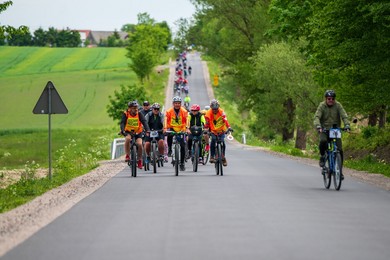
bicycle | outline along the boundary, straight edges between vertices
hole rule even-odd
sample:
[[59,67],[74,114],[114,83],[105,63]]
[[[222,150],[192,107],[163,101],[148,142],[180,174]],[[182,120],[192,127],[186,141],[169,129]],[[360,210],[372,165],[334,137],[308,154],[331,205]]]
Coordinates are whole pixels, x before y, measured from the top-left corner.
[[127,134],[130,134],[131,136],[130,149],[130,160],[127,162],[129,167],[131,168],[131,176],[133,177],[137,177],[137,152],[136,137],[135,139],[136,133],[133,131],[129,132],[124,133],[126,134],[119,133],[126,137]]
[[164,160],[161,156],[158,151],[158,144],[156,139],[162,131],[161,130],[159,131],[151,131],[150,134],[151,139],[152,137],[151,144],[151,150],[150,154],[151,162],[153,166],[153,173],[156,173],[157,171],[157,167],[163,167],[164,161]]
[[166,131],[167,136],[168,135],[172,135],[173,136],[172,147],[173,145],[172,154],[172,163],[174,167],[175,171],[175,175],[178,176],[179,172],[180,156],[181,147],[180,146],[180,141],[178,140],[182,139],[185,140],[185,134],[184,132]]
[[[206,140],[204,136],[205,135],[203,135],[201,143],[201,152],[202,164],[205,165],[206,165],[209,159],[210,155],[209,151],[206,151]],[[205,134],[209,134],[206,132],[202,133]]]
[[341,131],[346,129],[344,129],[334,127],[329,129],[323,129],[322,131],[326,134],[328,134],[328,148],[325,154],[325,164],[322,168],[322,172],[325,189],[329,189],[330,188],[332,176],[333,176],[334,187],[336,190],[340,190],[342,181],[342,160],[340,151],[337,146],[337,139],[341,139]]
[[192,126],[190,129],[192,136],[193,136],[192,141],[191,154],[192,152],[191,161],[192,159],[193,171],[196,172],[197,172],[198,168],[199,159],[201,151],[200,152],[201,147],[200,146],[200,142],[202,138],[202,127],[196,126]]
[[210,134],[216,138],[215,147],[215,163],[214,161],[215,167],[216,175],[220,175],[223,176],[223,167],[222,158],[223,154],[222,147],[223,144],[222,139],[222,135],[226,134],[230,134],[230,131],[226,131],[228,132],[221,132],[216,134],[210,132]]

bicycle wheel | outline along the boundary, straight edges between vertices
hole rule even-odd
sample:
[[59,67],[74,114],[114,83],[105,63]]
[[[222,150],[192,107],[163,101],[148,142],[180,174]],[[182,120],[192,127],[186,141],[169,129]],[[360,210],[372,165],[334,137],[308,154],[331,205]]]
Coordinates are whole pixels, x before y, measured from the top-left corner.
[[137,175],[137,149],[135,145],[133,147],[132,145],[131,152],[131,160],[132,162],[131,167],[132,177],[136,177]]
[[223,171],[222,156],[222,149],[221,144],[218,144],[217,148],[219,156],[218,157],[218,162],[219,172],[222,177],[223,175]]
[[194,146],[193,153],[194,151],[193,158],[193,171],[196,172],[197,172],[198,168],[199,158],[199,144],[198,142],[194,142]]
[[174,164],[175,170],[175,175],[178,176],[179,172],[180,155],[180,146],[179,144],[175,144],[175,166]]
[[153,142],[152,145],[151,153],[151,157],[153,169],[153,173],[156,173],[157,169],[157,158],[156,143]]
[[218,143],[216,148],[215,155],[215,161],[214,163],[215,167],[216,175],[219,175],[220,171],[219,173],[220,168],[219,165],[220,161],[219,162],[220,153],[219,155]]
[[331,175],[329,159],[326,155],[325,164],[324,168],[323,166],[322,169],[323,179],[325,188],[328,190],[331,184],[331,179],[332,175]]
[[334,169],[333,178],[334,186],[336,190],[340,190],[342,181],[341,174],[342,176],[342,163],[341,156],[339,152],[337,152],[335,158],[336,156],[334,163]]

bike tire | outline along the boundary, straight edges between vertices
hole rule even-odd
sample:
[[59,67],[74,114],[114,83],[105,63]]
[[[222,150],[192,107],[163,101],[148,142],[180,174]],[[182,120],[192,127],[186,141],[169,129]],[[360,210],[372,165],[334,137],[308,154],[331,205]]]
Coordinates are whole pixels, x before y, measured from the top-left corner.
[[219,175],[220,174],[219,169],[220,171],[219,162],[220,153],[219,155],[218,143],[216,149],[215,154],[215,158],[216,158],[214,163],[216,174],[217,175]]
[[330,165],[328,157],[326,157],[325,162],[325,166],[321,169],[323,174],[323,180],[325,188],[328,189],[330,188],[332,175],[330,169]]
[[194,144],[193,164],[193,171],[196,172],[197,172],[198,168],[199,158],[199,144],[200,143],[196,142]]
[[342,170],[342,163],[341,156],[339,152],[337,152],[335,158],[334,164],[334,168],[333,179],[334,187],[336,190],[340,190],[342,181],[342,176],[341,178]]
[[175,170],[175,175],[177,176],[179,175],[179,171],[180,155],[180,145],[176,144],[175,147],[175,166],[174,164]]
[[220,176],[223,176],[223,171],[222,156],[222,147],[220,143],[217,147],[219,156],[218,157],[218,164]]
[[153,169],[153,173],[156,173],[157,171],[157,158],[156,143],[152,143],[152,150],[151,148],[152,152],[151,157]]
[[131,167],[132,177],[137,177],[137,150],[136,146],[132,146],[131,151],[131,158],[132,162]]

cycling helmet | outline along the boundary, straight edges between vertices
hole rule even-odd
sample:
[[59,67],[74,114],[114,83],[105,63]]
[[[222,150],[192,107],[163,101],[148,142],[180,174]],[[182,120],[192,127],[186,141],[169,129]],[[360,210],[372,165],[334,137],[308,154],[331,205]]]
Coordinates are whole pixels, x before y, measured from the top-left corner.
[[200,110],[200,106],[198,104],[194,104],[192,105],[190,110],[193,111],[199,111]]
[[331,97],[335,98],[336,96],[336,94],[334,90],[326,90],[325,94],[323,95],[326,97]]
[[138,109],[138,103],[135,99],[134,101],[131,101],[128,103],[128,107],[137,107]]
[[208,106],[207,104],[204,109],[207,110],[211,109],[210,108],[209,104]]
[[180,96],[176,96],[173,98],[173,102],[182,102],[182,98]]
[[152,105],[152,109],[160,109],[160,104],[159,103],[155,103]]
[[150,105],[149,101],[144,101],[143,104],[143,106],[149,106]]
[[219,102],[215,99],[213,99],[212,101],[211,99],[210,106],[212,109],[218,109],[219,107]]

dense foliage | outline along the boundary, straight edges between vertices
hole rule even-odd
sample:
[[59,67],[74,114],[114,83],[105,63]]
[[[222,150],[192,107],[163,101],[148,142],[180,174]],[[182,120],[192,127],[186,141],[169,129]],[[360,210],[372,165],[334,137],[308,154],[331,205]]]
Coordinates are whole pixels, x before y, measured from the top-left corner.
[[[335,89],[339,100],[351,115],[364,119],[369,118],[372,126],[378,125],[384,127],[390,102],[389,80],[390,52],[388,47],[390,42],[390,4],[382,0],[367,1],[359,0],[328,1],[322,0],[294,0],[290,1],[274,0],[270,1],[258,0],[191,0],[197,7],[195,19],[187,30],[186,41],[201,48],[223,66],[222,80],[233,81],[236,86],[237,103],[243,112],[248,111],[254,116],[248,118],[247,123],[256,135],[263,138],[279,135],[286,141],[293,139],[295,135],[304,139],[312,123],[313,114],[326,89]],[[305,148],[301,141],[296,143],[296,147]]]

